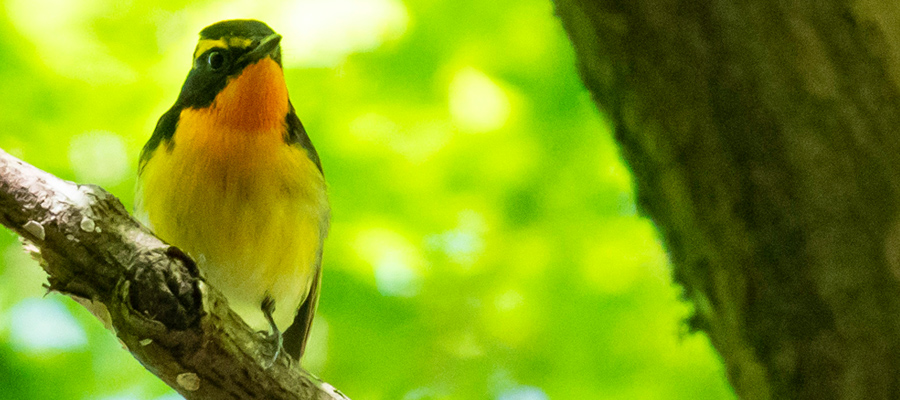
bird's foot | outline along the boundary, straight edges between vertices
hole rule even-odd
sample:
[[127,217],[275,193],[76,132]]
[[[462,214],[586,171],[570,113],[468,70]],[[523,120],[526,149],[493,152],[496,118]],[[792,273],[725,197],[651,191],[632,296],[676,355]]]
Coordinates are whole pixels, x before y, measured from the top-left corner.
[[263,341],[267,344],[261,350],[262,356],[265,361],[263,365],[266,369],[270,368],[276,362],[282,351],[283,347],[283,337],[281,332],[278,328],[273,319],[272,314],[275,308],[275,303],[270,297],[266,297],[262,304],[261,308],[270,327],[271,332],[263,331],[258,332],[263,336]]

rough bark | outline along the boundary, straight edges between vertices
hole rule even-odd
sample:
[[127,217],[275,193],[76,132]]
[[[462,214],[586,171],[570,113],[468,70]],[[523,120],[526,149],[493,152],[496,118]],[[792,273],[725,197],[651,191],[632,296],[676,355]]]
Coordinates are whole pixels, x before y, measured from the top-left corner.
[[672,258],[675,277],[696,309],[690,325],[707,333],[726,364],[730,382],[743,399],[900,399],[900,169],[900,3],[874,0],[847,1],[827,0],[555,0],[557,12],[575,47],[583,79],[600,108],[611,118],[624,157],[634,172],[639,207],[655,221]]
[[164,243],[133,219],[117,199],[99,187],[64,181],[19,160],[0,150],[0,222],[29,241],[49,276],[49,289],[74,296],[82,302],[105,305],[117,336],[143,365],[189,400],[200,399],[347,399],[341,393],[282,356],[269,369],[262,339],[230,310],[221,294],[201,279],[192,261],[178,249]]

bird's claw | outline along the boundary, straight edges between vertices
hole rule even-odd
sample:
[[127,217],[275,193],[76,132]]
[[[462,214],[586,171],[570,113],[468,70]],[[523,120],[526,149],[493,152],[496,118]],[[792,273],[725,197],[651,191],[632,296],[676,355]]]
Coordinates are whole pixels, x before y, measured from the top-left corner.
[[261,356],[263,360],[263,367],[266,369],[271,368],[280,356],[282,347],[282,336],[280,331],[276,330],[273,332],[261,331],[257,332],[262,336],[262,339],[265,344],[260,350]]
[[[273,319],[272,314],[275,308],[275,304],[271,297],[267,296],[262,303],[261,307],[266,319],[270,326],[271,332],[262,331],[258,332],[263,336],[263,341],[267,344],[262,351],[265,361],[263,365],[265,369],[271,368],[277,360],[283,347],[283,337],[282,333],[278,328]],[[272,355],[269,356],[270,351]]]

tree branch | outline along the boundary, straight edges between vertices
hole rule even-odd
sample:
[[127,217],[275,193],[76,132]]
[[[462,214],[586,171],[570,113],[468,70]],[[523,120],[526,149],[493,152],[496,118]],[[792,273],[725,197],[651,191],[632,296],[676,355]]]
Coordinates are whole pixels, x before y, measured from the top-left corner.
[[263,368],[262,339],[231,311],[221,293],[202,280],[192,260],[175,247],[167,245],[133,219],[119,200],[98,186],[80,185],[59,179],[0,150],[0,222],[34,244],[49,278],[50,289],[72,296],[84,303],[106,306],[117,336],[146,368],[188,399],[347,399],[342,393],[282,357],[271,368]]

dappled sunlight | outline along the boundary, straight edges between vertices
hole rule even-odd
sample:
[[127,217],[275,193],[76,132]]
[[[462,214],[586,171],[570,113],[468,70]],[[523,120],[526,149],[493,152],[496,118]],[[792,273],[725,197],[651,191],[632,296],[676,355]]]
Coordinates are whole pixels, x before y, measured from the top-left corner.
[[139,394],[135,393],[124,393],[103,397],[96,400],[138,400],[144,397]]
[[8,320],[8,330],[9,340],[13,348],[18,351],[30,354],[45,354],[63,351],[84,350],[87,345],[87,336],[78,323],[57,300],[42,301],[38,299],[26,299],[10,309],[7,316]]
[[522,386],[518,386],[511,389],[504,391],[497,396],[497,400],[549,400],[549,398],[544,391],[536,387]]
[[284,47],[285,53],[291,57],[287,59],[287,67],[308,67],[334,66],[344,61],[347,56],[356,52],[373,50],[386,41],[395,40],[405,33],[409,20],[405,6],[399,0],[380,0],[374,1],[352,0],[329,0],[327,1],[297,1],[287,7],[287,11],[279,17],[272,19],[273,26],[278,26],[283,35],[300,39]]
[[134,172],[131,163],[132,158],[128,155],[127,150],[121,136],[111,132],[99,131],[91,131],[72,137],[69,144],[69,160],[75,173],[76,179],[81,182],[91,182],[105,186],[114,186],[126,179],[131,179]]
[[372,268],[377,288],[381,294],[388,296],[410,297],[418,293],[421,277],[423,262],[417,248],[398,233],[382,228],[371,228],[359,232],[354,243],[354,247],[358,256]]
[[100,17],[112,3],[105,0],[94,0],[78,2],[65,0],[8,0],[6,4],[6,9],[12,23],[33,45],[42,62],[58,74],[92,83],[128,83],[137,79],[137,74],[131,67],[114,56],[91,30],[90,23],[91,19]]
[[504,90],[489,77],[482,72],[470,67],[462,69],[454,75],[449,87],[449,107],[453,122],[463,132],[480,133],[492,131],[503,127],[509,118],[511,111],[510,101]]
[[184,398],[178,394],[176,393],[169,393],[155,398],[152,400],[183,400]]
[[427,249],[441,251],[454,264],[458,266],[462,272],[471,270],[478,257],[484,250],[484,242],[483,235],[487,229],[484,219],[477,212],[470,210],[464,210],[459,213],[459,223],[454,229],[426,236],[424,245]]

